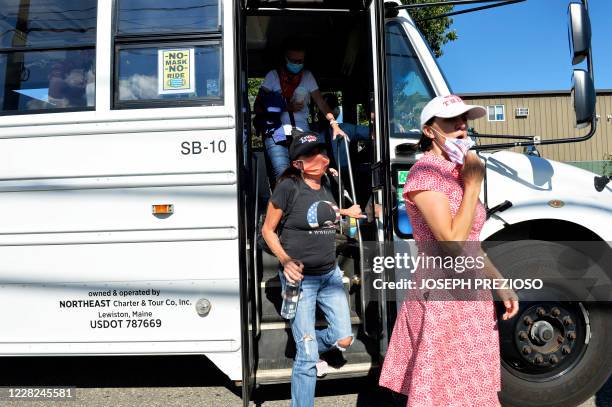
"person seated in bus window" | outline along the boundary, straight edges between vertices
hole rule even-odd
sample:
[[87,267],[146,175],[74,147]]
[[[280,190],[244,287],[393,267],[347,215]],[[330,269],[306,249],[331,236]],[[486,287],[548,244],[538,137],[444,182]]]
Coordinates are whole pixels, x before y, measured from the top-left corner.
[[74,58],[56,63],[48,74],[49,80],[48,100],[54,107],[63,108],[93,106],[93,87],[94,75],[92,69],[93,56],[90,50],[84,50],[79,55],[75,55]]
[[309,105],[312,98],[332,127],[333,137],[340,136],[346,136],[335,119],[335,117],[325,102],[318,88],[318,84],[310,71],[304,68],[306,46],[302,39],[295,37],[290,37],[285,40],[283,51],[283,64],[279,68],[269,71],[265,77],[258,96],[255,101],[254,109],[256,114],[261,114],[266,111],[261,96],[263,92],[279,92],[285,100],[285,110],[281,115],[281,124],[277,130],[263,140],[265,146],[264,153],[268,166],[271,170],[271,181],[276,180],[290,165],[288,150],[292,131],[291,115],[293,116],[296,129],[304,132],[310,130],[308,122]]

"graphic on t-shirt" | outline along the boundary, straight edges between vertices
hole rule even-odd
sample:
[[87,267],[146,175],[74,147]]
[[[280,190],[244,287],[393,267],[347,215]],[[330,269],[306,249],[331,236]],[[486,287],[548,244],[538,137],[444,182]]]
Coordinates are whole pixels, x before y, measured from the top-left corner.
[[335,223],[340,220],[340,215],[338,207],[333,203],[329,201],[315,201],[309,208],[307,212],[307,221],[310,227],[314,229],[321,227],[326,228],[333,228]]

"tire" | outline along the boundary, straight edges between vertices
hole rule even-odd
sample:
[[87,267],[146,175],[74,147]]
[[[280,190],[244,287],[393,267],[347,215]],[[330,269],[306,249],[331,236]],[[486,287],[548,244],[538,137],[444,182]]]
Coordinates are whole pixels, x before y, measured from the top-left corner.
[[502,363],[502,390],[500,398],[504,407],[554,407],[577,406],[595,394],[607,380],[610,375],[612,367],[612,315],[610,307],[599,307],[588,303],[586,306],[590,322],[591,334],[591,339],[584,353],[573,368],[562,375],[551,380],[542,382],[532,381],[517,376],[508,365]]
[[[489,242],[491,248],[486,252],[505,278],[533,278],[543,276],[546,285],[547,278],[558,283],[560,276],[570,275],[571,283],[553,287],[552,294],[517,291],[521,300],[519,314],[510,321],[501,321],[502,307],[498,304],[502,384],[500,399],[504,407],[550,407],[577,406],[596,393],[607,380],[612,370],[612,307],[610,302],[581,300],[586,291],[576,287],[581,275],[595,272],[609,280],[609,265],[603,268],[598,266],[597,261],[577,256],[570,244],[540,241],[518,241],[514,242]],[[532,336],[535,323],[546,323],[554,332],[547,341]],[[564,324],[569,316],[571,324]],[[567,263],[561,259],[570,259]]]

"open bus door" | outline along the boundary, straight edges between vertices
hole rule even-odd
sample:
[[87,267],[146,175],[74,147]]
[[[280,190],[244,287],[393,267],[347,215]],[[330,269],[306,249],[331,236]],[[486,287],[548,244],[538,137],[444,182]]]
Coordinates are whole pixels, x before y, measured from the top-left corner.
[[[242,11],[246,18],[246,30],[242,32],[241,38],[246,38],[246,52],[240,55],[246,59],[247,77],[251,79],[263,78],[274,66],[282,43],[288,32],[297,32],[308,40],[309,44],[323,44],[332,38],[336,47],[309,47],[306,59],[306,68],[312,71],[317,79],[321,91],[342,94],[343,113],[346,120],[352,123],[359,109],[367,109],[372,91],[372,35],[370,14],[378,7],[369,1],[262,1],[247,1]],[[244,350],[249,366],[245,368],[245,378],[254,371],[256,385],[289,382],[295,349],[288,323],[279,316],[281,299],[277,259],[258,249],[253,236],[252,268],[248,270],[248,292],[254,294],[247,300],[255,304],[252,316],[246,320],[247,313],[243,311],[243,327],[252,326],[248,334],[248,346],[252,346],[252,354]],[[355,340],[349,350],[329,361],[330,369],[326,379],[367,376],[376,374],[380,360],[378,340],[380,336],[378,303],[365,304],[362,281],[364,271],[358,238],[338,245],[338,262],[344,274],[343,281],[351,313],[351,319]],[[250,157],[254,162],[251,173],[253,177],[250,204],[254,208],[248,224],[255,226],[255,232],[266,207],[270,192],[262,148],[255,145]],[[345,189],[352,192],[352,201],[361,203],[363,209],[371,191],[366,190],[370,182],[370,164],[376,160],[371,153],[371,141],[363,140],[365,148],[359,149],[350,167],[354,170],[355,181],[344,185]],[[367,241],[375,240],[372,225],[366,225]],[[320,329],[327,324],[320,314],[315,324]]]
[[[430,52],[413,22],[402,16],[385,16],[385,0],[377,0],[371,5],[372,28],[375,32],[373,39],[374,66],[375,78],[374,84],[377,118],[377,162],[372,169],[372,187],[380,205],[378,242],[384,242],[378,255],[395,256],[392,243],[412,239],[412,231],[402,198],[403,185],[410,168],[415,161],[414,146],[420,136],[419,117],[422,107],[436,95],[449,93],[446,83],[436,66]],[[381,357],[386,353],[386,347],[391,335],[397,311],[403,298],[385,290],[370,290],[371,300],[379,303],[379,315],[381,326]],[[375,278],[382,278],[386,281],[398,281],[401,276],[396,275],[396,271],[387,269]]]

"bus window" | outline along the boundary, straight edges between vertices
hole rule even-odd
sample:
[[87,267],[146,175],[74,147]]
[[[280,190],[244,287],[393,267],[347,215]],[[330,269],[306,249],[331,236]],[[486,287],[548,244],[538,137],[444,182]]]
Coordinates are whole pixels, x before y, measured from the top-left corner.
[[214,31],[218,31],[220,26],[219,17],[219,0],[186,0],[178,1],[158,0],[120,0],[117,25],[117,33],[121,35],[130,34],[140,34]]
[[[115,65],[114,108],[135,108],[210,105],[223,105],[223,96],[221,30],[219,22],[219,8],[218,1],[206,0],[175,0],[169,12],[166,1],[119,0],[116,10]],[[167,35],[161,40],[159,34]]]
[[389,81],[388,90],[389,99],[388,103],[389,109],[390,136],[406,136],[409,132],[420,131],[420,114],[422,109],[428,101],[432,99],[435,95],[401,25],[396,22],[391,22],[386,25],[387,67]]
[[0,114],[37,113],[65,111],[92,110],[95,102],[95,72],[96,0],[0,0],[0,28]]

